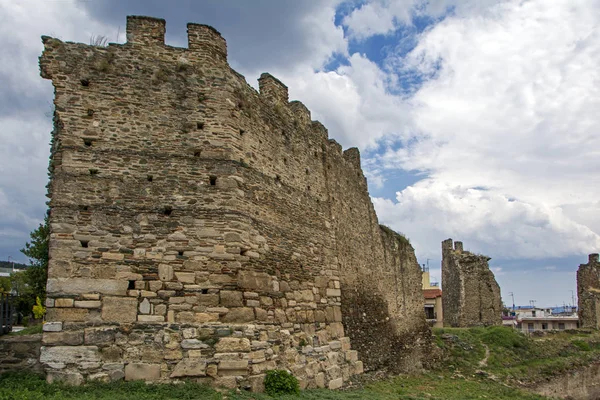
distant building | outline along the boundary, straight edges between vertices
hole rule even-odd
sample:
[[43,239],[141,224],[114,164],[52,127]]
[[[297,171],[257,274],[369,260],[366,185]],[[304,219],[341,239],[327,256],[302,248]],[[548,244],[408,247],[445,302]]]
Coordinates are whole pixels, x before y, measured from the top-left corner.
[[575,329],[579,328],[579,319],[576,307],[539,308],[528,306],[515,308],[514,315],[516,319],[516,324],[515,328],[520,330],[525,333],[530,333],[536,331],[558,330]]
[[439,282],[430,282],[430,275],[428,267],[423,266],[422,286],[425,304],[425,313],[427,321],[431,326],[438,328],[443,328],[442,291],[439,287]]

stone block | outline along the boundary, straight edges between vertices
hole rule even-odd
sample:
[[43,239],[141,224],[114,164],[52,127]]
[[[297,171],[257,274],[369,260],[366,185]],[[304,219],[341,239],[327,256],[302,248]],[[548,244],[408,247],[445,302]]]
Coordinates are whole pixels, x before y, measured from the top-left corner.
[[114,343],[115,339],[116,331],[114,328],[85,328],[84,338],[86,344],[101,345],[105,345]]
[[79,364],[85,362],[99,362],[100,358],[98,348],[97,346],[54,346],[52,347],[42,346],[40,350],[40,363],[52,363]]
[[248,375],[248,364],[249,366],[248,360],[220,360],[218,368],[218,375],[223,376],[229,376],[233,375],[237,376],[242,375]]
[[61,382],[67,385],[72,386],[80,386],[85,381],[81,373],[76,372],[54,371],[49,371],[46,377],[47,382],[51,384],[54,383]]
[[80,300],[74,302],[74,307],[79,308],[87,308],[94,309],[99,308],[103,305],[101,301],[89,300]]
[[341,388],[343,385],[343,378],[340,377],[340,378],[333,379],[329,381],[328,388],[331,390],[333,390]]
[[248,379],[250,386],[252,392],[257,393],[263,393],[265,389],[264,383],[265,377],[266,375],[262,374],[258,375],[250,376]]
[[220,353],[248,352],[251,351],[251,344],[249,339],[245,338],[228,337],[224,337],[219,339],[215,346],[216,352]]
[[47,332],[43,334],[42,343],[46,345],[56,345],[75,346],[83,344],[83,331],[64,331],[62,332]]
[[322,372],[315,374],[315,383],[318,389],[319,388],[325,388],[325,374]]
[[229,312],[224,316],[222,318],[222,322],[228,322],[241,323],[254,321],[255,317],[253,308],[245,307],[239,307],[235,308],[231,308]]
[[170,376],[171,378],[190,377],[206,376],[206,361],[202,360],[187,358],[189,359],[184,359],[177,364],[174,369]]
[[[272,277],[267,273],[251,271],[246,271],[242,270],[238,272],[238,286],[246,290],[265,291],[270,291],[272,287]],[[258,256],[258,252],[256,255]]]
[[241,307],[244,305],[243,301],[243,297],[242,293],[237,291],[233,291],[221,290],[219,294],[220,296],[220,304],[225,307]]
[[86,321],[90,310],[85,309],[73,308],[53,308],[51,309],[47,309],[47,319],[54,321],[75,322],[81,322]]
[[55,296],[63,294],[73,295],[77,294],[98,293],[108,295],[126,295],[128,285],[128,281],[122,281],[110,279],[68,278],[49,278],[47,284],[47,293]]
[[184,349],[206,349],[210,347],[208,345],[197,339],[183,339],[181,343],[181,347]]
[[170,281],[173,279],[174,275],[173,267],[171,265],[167,264],[160,264],[158,268],[158,276],[161,281]]
[[329,297],[340,297],[341,295],[341,290],[339,289],[334,289],[328,288],[326,291],[326,295]]
[[47,322],[43,324],[42,330],[45,332],[58,332],[62,331],[63,323],[61,322]]
[[73,307],[74,301],[73,299],[65,298],[57,298],[59,299],[55,299],[54,306],[57,307]]
[[122,323],[135,322],[137,318],[138,301],[136,298],[120,297],[103,297],[102,314],[102,319],[106,322],[115,322]]
[[138,315],[137,318],[138,322],[157,323],[164,322],[165,320],[164,316],[154,315]]
[[195,321],[198,323],[215,322],[219,320],[219,314],[215,313],[196,313],[195,316]]
[[125,368],[125,380],[127,381],[138,380],[151,381],[155,381],[160,380],[161,368],[160,364],[133,363],[129,363]]
[[195,282],[195,276],[196,276],[194,272],[175,272],[175,277],[176,275],[177,280],[183,283],[187,283],[194,284]]

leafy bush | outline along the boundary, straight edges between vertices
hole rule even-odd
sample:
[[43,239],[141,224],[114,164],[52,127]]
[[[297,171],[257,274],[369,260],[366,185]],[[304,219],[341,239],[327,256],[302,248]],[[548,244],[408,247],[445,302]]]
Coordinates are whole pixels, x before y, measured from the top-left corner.
[[299,394],[300,390],[298,380],[290,373],[284,370],[267,370],[265,381],[264,381],[266,393],[272,396],[291,394]]

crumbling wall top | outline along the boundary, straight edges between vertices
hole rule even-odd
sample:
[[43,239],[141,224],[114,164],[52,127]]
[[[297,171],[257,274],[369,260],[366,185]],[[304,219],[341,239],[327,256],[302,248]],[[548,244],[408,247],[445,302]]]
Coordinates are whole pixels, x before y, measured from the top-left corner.
[[599,261],[599,254],[597,253],[591,253],[593,254],[589,254],[588,258],[588,262],[591,263],[598,263]]

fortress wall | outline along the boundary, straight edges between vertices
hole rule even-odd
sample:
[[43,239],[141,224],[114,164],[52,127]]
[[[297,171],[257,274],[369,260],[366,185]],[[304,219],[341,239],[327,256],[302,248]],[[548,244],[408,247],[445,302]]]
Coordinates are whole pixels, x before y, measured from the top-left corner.
[[580,265],[577,272],[578,309],[579,321],[579,327],[586,328],[600,329],[600,265],[597,252],[589,255],[588,263]]
[[454,249],[452,239],[448,239],[442,242],[442,287],[444,291],[442,299],[444,314],[444,326],[457,327],[500,325],[502,321],[502,305],[500,288],[496,281],[493,273],[489,268],[488,262],[490,258],[486,256],[471,253],[463,250],[463,243],[458,241],[454,242]]
[[[398,330],[410,331],[416,314],[421,335],[418,312],[395,316],[397,291],[386,292],[396,284],[368,281],[396,268],[397,258],[387,257],[356,149],[342,153],[340,145],[327,139],[327,131],[300,102],[288,102],[286,86],[267,73],[260,76],[260,94],[226,64],[226,43],[214,27],[188,24],[189,49],[164,46],[164,21],[146,17],[128,17],[127,44],[96,47],[44,37],[45,52],[39,60],[43,77],[51,79],[55,88],[55,124],[49,193],[51,235],[48,292],[48,324],[41,355],[50,380],[125,379],[167,380],[189,377],[220,385],[260,390],[266,369],[289,368],[300,380],[303,387],[339,387],[352,374],[362,372],[363,365],[343,326],[354,326],[342,316],[344,296],[365,281],[363,297],[381,292],[376,314],[387,315]],[[419,284],[414,290],[402,289],[404,299],[411,296],[411,308],[423,310]],[[367,358],[376,342],[361,346],[357,330],[350,327],[348,335],[361,347],[361,358]],[[371,332],[384,335],[383,326],[375,324]],[[385,354],[394,343],[390,341],[380,353]],[[416,274],[418,267],[399,270]]]

